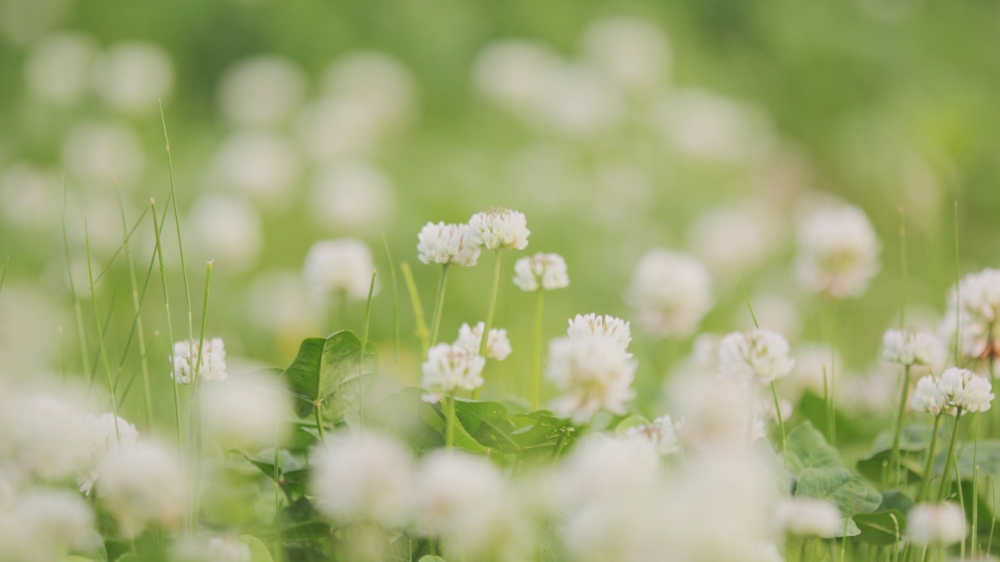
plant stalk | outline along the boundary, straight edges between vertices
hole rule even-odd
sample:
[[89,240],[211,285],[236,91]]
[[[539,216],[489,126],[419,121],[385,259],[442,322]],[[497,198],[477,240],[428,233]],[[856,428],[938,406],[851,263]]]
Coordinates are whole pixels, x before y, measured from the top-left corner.
[[890,460],[890,466],[894,473],[894,482],[898,484],[899,480],[900,462],[900,448],[902,427],[905,415],[910,379],[910,375],[911,369],[910,365],[905,365],[904,370],[900,400],[896,428]]
[[916,503],[922,502],[926,497],[929,490],[932,477],[932,473],[938,430],[943,413],[940,413],[935,416],[930,444],[928,451],[928,458],[926,462],[923,481],[920,491],[916,499]]
[[437,344],[442,316],[447,280],[447,276],[450,264],[446,263],[442,265],[442,270],[437,290],[435,301],[435,313],[433,321],[429,346],[433,346]]
[[942,501],[944,499],[949,476],[950,464],[953,457],[956,446],[960,423],[960,419],[962,414],[962,409],[960,406],[956,411],[955,423],[948,453],[946,459],[943,471],[941,484],[938,495],[938,501]]
[[534,342],[532,370],[531,376],[532,406],[532,410],[538,411],[540,398],[540,388],[541,366],[542,344],[543,313],[544,299],[544,289],[540,286],[537,290],[536,315],[535,319]]
[[780,430],[781,440],[781,445],[784,467],[787,468],[786,432],[785,430],[784,423],[779,400],[776,388],[776,381],[772,381],[770,387],[771,385],[772,394],[776,410],[776,414]]

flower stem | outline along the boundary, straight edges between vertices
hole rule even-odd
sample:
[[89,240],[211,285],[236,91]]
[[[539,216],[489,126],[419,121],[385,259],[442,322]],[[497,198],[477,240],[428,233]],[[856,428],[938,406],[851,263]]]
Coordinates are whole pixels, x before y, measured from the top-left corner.
[[453,450],[454,444],[454,438],[456,418],[456,400],[453,394],[449,394],[445,399],[447,402],[448,409],[446,423],[446,449],[450,451]]
[[200,421],[201,417],[200,406],[200,396],[198,392],[203,364],[205,335],[207,320],[207,314],[213,263],[209,260],[206,264],[206,273],[202,312],[198,344],[198,352],[192,379],[191,408],[191,436],[192,456],[196,468],[195,475],[195,482],[194,499],[192,515],[192,529],[197,529],[200,511],[201,477],[201,469],[202,437]]
[[120,432],[117,413],[117,405],[114,390],[115,385],[112,383],[110,367],[108,360],[97,302],[91,260],[91,255],[89,241],[89,235],[85,218],[85,243],[91,299],[93,304],[101,355],[105,369],[106,375],[106,380],[111,400],[112,412],[115,418],[114,426],[115,426],[116,441],[120,444]]
[[[155,201],[151,201],[152,216],[154,225],[155,247],[159,268],[165,308],[168,335],[171,352],[171,364],[175,365],[175,359],[173,352],[174,336],[172,330],[172,323],[170,311],[169,291],[167,285],[160,234],[160,225],[156,214]],[[176,423],[177,445],[183,464],[183,455],[181,421],[181,413],[179,395],[179,382],[174,378],[173,383],[173,394],[175,409]],[[163,215],[165,220],[166,208]],[[169,206],[171,197],[167,202]]]
[[435,313],[432,325],[430,346],[435,346],[438,340],[440,325],[442,317],[444,300],[446,290],[447,276],[450,264],[446,263],[442,267],[442,272],[439,281],[435,302]]
[[358,377],[360,387],[360,391],[358,405],[358,409],[361,429],[364,429],[364,396],[367,389],[364,380],[364,359],[368,343],[371,307],[376,277],[376,270],[373,270],[371,278],[369,290],[366,303],[365,316],[361,341],[361,350],[359,358]]
[[938,432],[942,414],[935,415],[930,444],[928,451],[928,458],[925,467],[923,481],[920,491],[916,499],[917,504],[921,502],[925,499],[929,490],[932,477],[932,471]]
[[428,350],[430,334],[425,322],[423,308],[421,304],[419,293],[412,275],[412,271],[407,261],[401,261],[400,266],[412,305],[416,325],[415,334],[421,343],[422,351],[422,356],[426,356]]
[[532,410],[538,410],[539,406],[540,390],[540,380],[543,318],[544,294],[544,290],[540,286],[537,290],[536,314],[535,323],[534,343],[531,386],[532,384]]
[[319,434],[320,440],[321,442],[325,442],[325,438],[324,427],[322,419],[321,406],[321,400],[314,405],[315,418],[317,430]]
[[938,500],[943,501],[948,481],[950,465],[955,450],[962,412],[962,407],[957,408],[953,433],[948,453],[945,463],[942,476],[942,480],[938,495]]
[[[495,312],[499,283],[501,263],[501,249],[498,248],[495,252],[495,257],[493,277],[487,314],[483,332],[481,336],[479,355],[485,358],[488,344],[489,334],[492,328]],[[473,399],[477,399],[483,386],[480,386],[473,391]]]
[[786,433],[779,400],[776,388],[776,381],[772,381],[770,386],[771,386],[772,393],[781,436],[781,447],[784,465],[787,469]]
[[900,447],[902,427],[905,415],[909,387],[910,375],[910,365],[905,365],[897,421],[896,428],[890,460],[890,467],[894,472],[894,482],[899,483],[900,459]]
[[397,373],[399,369],[400,339],[399,302],[398,282],[395,265],[392,256],[384,231],[382,237],[388,260],[393,288],[393,297],[394,349],[394,365]]

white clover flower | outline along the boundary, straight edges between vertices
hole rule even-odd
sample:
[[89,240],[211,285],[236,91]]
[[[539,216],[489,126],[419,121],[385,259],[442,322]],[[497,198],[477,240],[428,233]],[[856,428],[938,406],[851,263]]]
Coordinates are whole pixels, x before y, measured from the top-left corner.
[[316,174],[312,187],[310,211],[317,223],[322,226],[352,233],[369,233],[385,226],[393,216],[396,204],[396,198],[391,179],[382,169],[362,159],[351,159],[322,167]]
[[679,452],[682,448],[680,436],[682,429],[680,423],[675,424],[668,414],[657,418],[651,423],[639,426],[632,427],[627,430],[625,435],[626,439],[644,439],[653,444],[660,455],[665,456]]
[[86,34],[75,32],[60,32],[45,37],[29,54],[25,64],[26,83],[34,94],[43,99],[65,107],[76,105],[82,100],[87,92],[91,64],[97,50],[96,41]]
[[474,81],[477,88],[486,98],[510,111],[527,118],[538,117],[544,110],[553,94],[558,76],[564,65],[558,54],[545,44],[522,40],[501,40],[489,44],[478,55],[474,64]]
[[[202,341],[198,339],[174,342],[173,353],[170,357],[173,367],[172,378],[179,384],[192,384],[195,376],[201,381],[213,382],[225,380],[227,375],[225,362],[226,356],[223,340],[219,338],[206,339]],[[201,361],[195,370],[195,364],[199,362],[199,352]]]
[[46,479],[56,479],[78,474],[85,466],[86,459],[84,445],[90,437],[84,408],[74,399],[44,392],[8,395],[5,388],[0,405],[0,456],[3,460],[3,469],[13,478],[26,477]]
[[564,464],[560,465],[554,484],[557,503],[565,510],[619,497],[632,497],[635,493],[644,491],[655,482],[660,461],[658,449],[649,441],[642,439],[612,439],[602,434],[593,434],[582,438]]
[[89,506],[78,495],[64,491],[36,488],[27,492],[10,505],[6,506],[0,515],[0,559],[22,562],[48,562],[54,560],[62,560],[67,549],[71,547],[80,548],[89,546],[88,541],[94,532],[94,517]]
[[616,343],[623,351],[627,350],[628,346],[631,341],[630,325],[627,321],[608,315],[601,316],[594,313],[584,315],[578,315],[569,320],[568,337],[572,339],[582,339],[592,336],[606,338]]
[[883,349],[882,356],[883,360],[893,363],[897,363],[905,366],[920,365],[932,367],[941,364],[947,352],[943,344],[934,334],[922,331],[900,330],[887,330],[883,337]]
[[575,424],[587,423],[597,411],[603,409],[620,415],[625,412],[624,404],[635,396],[630,387],[634,379],[636,364],[617,342],[608,338],[591,336],[582,338],[558,338],[550,342],[548,366],[545,377],[564,393],[552,402],[552,408],[558,415],[571,418]]
[[201,417],[205,433],[226,447],[246,448],[251,450],[272,446],[287,433],[286,423],[287,399],[288,392],[282,380],[270,375],[261,373],[246,373],[218,384],[204,385],[199,389]]
[[303,72],[293,61],[274,55],[253,56],[237,62],[225,70],[218,87],[218,101],[223,114],[232,122],[241,125],[256,125],[275,126],[286,122],[292,113],[300,104],[304,95],[307,81]]
[[422,386],[430,393],[421,397],[426,401],[435,403],[457,389],[473,391],[484,383],[481,373],[486,363],[486,359],[478,355],[478,342],[475,350],[470,350],[463,345],[457,345],[442,343],[429,348],[427,359],[422,365],[423,381]]
[[411,71],[396,59],[383,53],[372,51],[360,51],[340,57],[323,71],[320,82],[322,90],[328,94],[355,104],[359,112],[368,115],[374,126],[375,136],[380,139],[409,126],[416,116],[418,84]]
[[939,388],[937,380],[933,376],[929,375],[923,377],[918,381],[917,386],[911,399],[910,406],[914,411],[929,413],[933,415],[938,415],[946,405],[947,400]]
[[523,213],[504,208],[497,207],[474,215],[470,218],[469,225],[477,243],[491,250],[510,249],[522,250],[527,246],[530,233],[526,226],[526,219]]
[[514,284],[524,291],[529,292],[541,289],[552,290],[568,287],[569,281],[566,262],[560,255],[552,253],[537,253],[533,256],[520,258],[516,262],[514,267],[515,273]]
[[[778,409],[776,409],[774,401],[770,399],[761,399],[756,403],[755,410],[755,416],[763,422],[766,421],[774,423],[778,423]],[[793,410],[793,406],[791,402],[783,399],[779,399],[780,413],[782,420],[787,420],[791,417]]]
[[824,294],[836,299],[859,296],[865,292],[870,281],[880,270],[879,257],[881,245],[868,218],[861,209],[848,205],[830,205],[814,210],[799,221],[797,231],[799,254],[796,265],[796,275],[800,285],[807,290]]
[[131,42],[123,42],[111,47],[94,62],[93,84],[101,98],[110,106],[125,113],[138,114],[149,113],[156,110],[160,101],[169,98],[174,84],[174,68],[169,53],[161,46],[149,43]]
[[89,434],[86,446],[85,455],[86,471],[78,480],[81,492],[88,495],[99,476],[98,470],[105,456],[111,451],[134,448],[138,439],[138,434],[135,426],[120,417],[116,418],[113,413],[106,413],[96,417],[88,415],[85,420]]
[[908,514],[906,534],[910,541],[919,546],[946,545],[958,542],[964,539],[967,533],[965,516],[960,506],[952,502],[942,502],[937,504],[929,503],[919,504],[913,507]]
[[442,222],[435,224],[430,222],[423,227],[418,235],[418,243],[417,247],[420,261],[424,263],[455,264],[465,266],[472,266],[476,265],[481,249],[476,241],[474,232],[468,224],[446,224]]
[[[506,329],[492,328],[487,339],[486,352],[486,358],[501,361],[507,358],[512,351],[511,345],[508,339]],[[483,331],[485,327],[484,322],[478,322],[474,328],[470,328],[467,323],[463,323],[459,331],[459,336],[453,345],[465,348],[468,353],[478,355]]]
[[209,540],[206,547],[206,554],[209,560],[216,562],[251,562],[251,552],[249,546],[236,537],[226,536],[228,537],[214,537]]
[[775,518],[778,528],[789,534],[800,536],[815,536],[823,538],[832,537],[842,525],[842,516],[836,505],[828,501],[804,497],[793,497],[786,499],[779,503],[775,511]]
[[452,453],[439,450],[424,457],[421,461],[417,479],[415,503],[415,514],[420,531],[429,536],[444,535],[450,537],[456,535],[464,520],[479,517],[481,511],[501,502],[504,494],[504,481],[499,469],[486,459],[462,453]]
[[690,256],[665,250],[652,250],[645,255],[637,266],[626,297],[627,302],[635,309],[637,321],[649,332],[663,337],[685,337],[694,333],[699,322],[712,307],[711,280],[709,273],[701,262]]
[[954,287],[950,293],[948,311],[940,326],[941,335],[949,339],[955,336],[957,313],[960,321],[959,332],[961,353],[966,357],[983,359],[1000,355],[1000,269],[987,269],[977,273],[967,275],[959,284],[957,294]]
[[719,348],[719,367],[721,374],[747,380],[755,380],[761,384],[766,385],[789,374],[794,367],[795,361],[790,356],[790,350],[787,340],[779,334],[766,330],[755,329],[749,332],[734,332],[723,338]]
[[258,130],[240,130],[232,133],[222,143],[212,161],[209,172],[211,180],[221,186],[251,197],[264,209],[273,212],[285,211],[292,198],[294,189],[303,172],[301,158],[294,144],[284,136],[274,131]]
[[667,38],[660,27],[644,19],[628,17],[614,17],[599,20],[589,24],[583,34],[582,47],[585,56],[622,87],[637,95],[643,96],[653,93],[666,82],[672,61],[670,46]]
[[409,450],[393,438],[381,434],[368,432],[361,434],[337,434],[327,437],[327,442],[314,452],[311,488],[317,499],[317,508],[332,518],[359,518],[391,527],[404,523],[410,510],[413,474],[413,460]]
[[[670,381],[667,394],[673,411],[683,423],[678,433],[687,450],[731,449],[745,445],[749,437],[754,441],[765,433],[763,420],[755,411],[755,404],[748,385],[737,384],[718,376],[706,376],[702,373],[692,373]],[[754,424],[748,429],[748,421]]]
[[182,522],[187,506],[187,485],[182,466],[173,453],[157,445],[146,442],[140,442],[132,449],[120,449],[109,452],[100,466],[97,487],[97,497],[115,517],[123,537],[132,538],[141,534],[147,523],[156,522],[168,528],[174,528]]
[[346,238],[335,240],[317,241],[310,249],[306,257],[303,272],[309,293],[315,302],[322,303],[341,293],[352,299],[367,299],[374,268],[371,251],[365,243],[358,239]]
[[966,369],[956,368],[949,368],[936,380],[938,388],[945,401],[946,412],[953,416],[959,408],[964,412],[983,412],[989,410],[994,397],[990,380]]
[[200,197],[189,212],[203,253],[207,258],[219,261],[219,265],[228,270],[243,272],[256,265],[262,246],[263,239],[261,219],[255,206],[247,199],[235,194],[214,192],[208,192]]

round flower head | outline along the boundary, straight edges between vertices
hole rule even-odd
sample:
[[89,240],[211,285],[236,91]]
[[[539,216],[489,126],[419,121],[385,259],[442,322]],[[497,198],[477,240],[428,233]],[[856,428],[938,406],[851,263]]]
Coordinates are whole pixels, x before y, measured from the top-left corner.
[[477,243],[491,250],[512,249],[523,250],[527,245],[530,232],[526,227],[526,219],[523,213],[499,207],[473,215],[469,222]]
[[665,250],[654,250],[647,253],[638,264],[626,296],[627,302],[635,309],[637,321],[649,332],[663,337],[685,337],[694,333],[699,322],[712,307],[711,278],[705,266],[694,257]]
[[559,338],[552,341],[549,348],[549,363],[545,376],[564,393],[552,403],[553,410],[560,416],[571,417],[574,423],[581,424],[588,422],[598,410],[603,409],[616,414],[625,414],[624,404],[635,396],[630,387],[634,379],[636,364],[617,342],[607,338],[590,336],[582,338]]
[[481,250],[476,240],[475,235],[470,226],[466,224],[446,224],[442,222],[435,224],[430,222],[423,227],[418,235],[418,243],[417,247],[420,261],[424,263],[455,264],[465,266],[472,266],[476,265]]
[[[487,339],[486,358],[501,361],[507,358],[513,352],[505,329],[492,328]],[[478,355],[483,331],[485,327],[483,322],[478,322],[474,328],[470,328],[467,323],[463,323],[459,331],[459,336],[453,345],[465,348],[468,353]]]
[[965,412],[983,412],[989,410],[994,396],[991,383],[987,378],[982,377],[967,369],[948,368],[936,382],[941,395],[945,401],[946,414],[956,415],[958,408]]
[[246,373],[229,379],[219,384],[204,385],[199,388],[199,404],[201,412],[201,420],[205,435],[224,446],[255,450],[274,445],[275,439],[280,439],[286,433],[287,391],[283,380],[268,374],[256,373]]
[[208,558],[215,562],[250,562],[252,558],[250,549],[248,545],[235,537],[213,537],[207,542],[206,553]]
[[968,275],[960,282],[957,293],[953,288],[950,295],[948,311],[941,325],[941,332],[949,338],[954,336],[956,328],[956,314],[960,323],[959,330],[960,348],[963,355],[972,358],[987,358],[1000,356],[1000,269],[985,269],[978,273]]
[[[221,381],[227,378],[225,361],[226,355],[222,338],[211,338],[213,339],[179,341],[174,344],[173,353],[170,358],[173,364],[172,378],[179,384],[192,384],[195,375],[202,381]],[[193,373],[196,362],[198,363],[197,373]],[[199,346],[201,360],[198,364],[199,353]]]
[[359,518],[392,527],[405,521],[409,510],[412,485],[412,459],[409,450],[392,438],[376,433],[341,434],[328,437],[327,442],[314,453],[311,489],[316,496],[318,509],[332,518]]
[[374,266],[370,250],[364,242],[356,239],[317,241],[310,249],[306,257],[303,273],[309,293],[315,302],[322,303],[341,292],[352,299],[366,299],[368,294]]
[[929,503],[918,504],[911,509],[907,517],[907,537],[915,544],[920,546],[941,545],[946,545],[958,542],[964,539],[967,533],[965,516],[960,506],[952,502],[942,502],[937,504]]
[[585,315],[578,315],[569,321],[569,327],[566,334],[572,339],[580,339],[592,336],[606,338],[614,342],[623,350],[627,350],[628,346],[631,341],[630,323],[609,315],[600,316],[594,313]]
[[824,294],[836,299],[859,296],[865,292],[871,279],[881,270],[878,258],[881,249],[880,243],[870,222],[862,210],[850,205],[831,205],[816,210],[803,217],[798,226],[797,239],[799,247],[799,256],[796,265],[796,275],[801,285],[807,290]]
[[538,253],[533,256],[520,258],[515,264],[515,271],[514,284],[524,291],[529,292],[541,289],[550,290],[565,288],[569,283],[567,272],[567,266],[565,260],[557,254]]
[[117,520],[120,533],[127,538],[138,536],[149,522],[157,522],[171,528],[181,523],[187,506],[187,488],[181,464],[170,452],[153,444],[141,442],[129,450],[120,449],[110,452],[100,466],[97,493],[98,497]]
[[417,480],[415,508],[419,529],[428,535],[453,534],[454,530],[460,528],[462,520],[476,517],[481,507],[502,501],[504,480],[502,475],[494,465],[484,458],[461,453],[453,453],[439,450],[422,458]]
[[921,378],[918,382],[909,406],[915,411],[929,413],[933,415],[938,415],[945,406],[946,398],[942,393],[938,386],[938,381],[932,376],[928,375]]
[[424,400],[434,403],[457,389],[473,391],[484,383],[481,373],[486,363],[486,359],[478,355],[478,339],[474,352],[463,345],[448,344],[446,343],[438,344],[428,350],[427,360],[422,364],[423,386],[430,394],[422,396]]
[[680,433],[682,432],[681,423],[674,423],[668,414],[655,419],[652,423],[629,428],[626,432],[626,439],[640,439],[649,441],[661,455],[665,456],[681,451],[681,444]]
[[946,351],[940,341],[935,335],[928,332],[904,330],[887,330],[883,337],[883,347],[882,358],[886,361],[907,366],[917,365],[932,366],[938,365],[943,361]]
[[80,491],[88,495],[99,476],[98,469],[105,456],[113,450],[133,448],[136,444],[138,436],[135,426],[121,418],[117,418],[111,413],[105,413],[98,417],[87,416],[85,422],[88,429],[89,437],[86,446],[86,462],[88,469],[78,480]]
[[842,516],[836,505],[828,501],[815,499],[807,497],[793,497],[784,500],[777,506],[775,517],[778,527],[790,535],[805,536],[816,536],[824,538],[832,537],[842,526]]
[[789,374],[794,366],[794,359],[790,358],[788,341],[779,334],[766,330],[755,329],[749,332],[734,332],[728,335],[721,341],[719,349],[719,370],[723,375],[736,377],[746,380],[757,380],[761,385],[766,385]]
[[79,495],[65,491],[37,487],[28,491],[10,504],[4,506],[0,516],[0,559],[22,562],[43,562],[63,559],[68,548],[84,548],[88,546],[89,539],[94,536],[94,517],[89,506]]

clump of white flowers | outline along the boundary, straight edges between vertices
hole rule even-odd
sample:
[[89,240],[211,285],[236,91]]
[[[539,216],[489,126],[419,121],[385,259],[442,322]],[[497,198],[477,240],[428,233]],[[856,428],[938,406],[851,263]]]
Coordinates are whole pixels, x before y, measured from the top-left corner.
[[804,536],[815,536],[825,538],[832,537],[842,525],[842,516],[836,505],[828,501],[805,497],[793,497],[786,499],[779,503],[775,511],[775,518],[778,528],[791,535]]
[[[486,358],[501,361],[507,358],[513,351],[505,329],[494,328],[489,331],[486,347]],[[483,332],[485,328],[484,322],[480,322],[472,329],[466,322],[460,327],[458,339],[454,342],[454,346],[464,347],[471,354],[478,354]]]
[[359,239],[349,239],[329,240],[316,242],[310,249],[306,257],[303,274],[310,294],[315,301],[321,303],[338,294],[343,294],[352,299],[365,299],[368,294],[374,268],[371,252],[367,245]]
[[81,493],[89,494],[99,475],[98,469],[105,456],[111,451],[133,448],[136,444],[138,439],[138,434],[135,426],[125,420],[109,412],[97,417],[91,416],[85,417],[89,435],[85,451],[87,471],[78,479]]
[[213,382],[225,380],[227,375],[225,362],[226,356],[223,339],[219,338],[213,338],[202,340],[197,339],[174,342],[173,353],[170,357],[173,367],[172,378],[179,384],[192,384],[196,377],[201,381]]
[[918,382],[911,401],[910,406],[914,411],[928,413],[938,416],[945,404],[945,398],[939,388],[935,377],[929,375],[921,378]]
[[701,262],[690,256],[665,250],[652,250],[643,257],[637,266],[626,296],[628,303],[635,309],[637,321],[649,332],[663,337],[685,337],[693,334],[702,318],[712,308],[711,279],[708,271]]
[[837,299],[859,296],[865,292],[870,281],[880,270],[879,257],[881,245],[869,220],[862,210],[849,204],[823,206],[808,213],[800,220],[797,229],[797,238],[799,253],[796,265],[796,275],[799,282],[805,289]]
[[497,207],[474,215],[470,219],[469,226],[474,234],[477,243],[491,250],[513,249],[522,250],[527,246],[530,233],[526,226],[526,219],[523,213],[504,208]]
[[270,375],[258,373],[248,373],[227,380],[219,384],[203,386],[200,390],[201,419],[206,434],[223,446],[246,448],[250,450],[274,445],[275,441],[280,441],[286,432],[286,421],[287,391],[282,380]]
[[987,268],[978,273],[968,275],[959,283],[957,291],[953,288],[950,294],[948,311],[941,324],[941,333],[953,338],[957,327],[961,353],[966,357],[986,359],[1000,355],[1000,269]]
[[97,497],[116,518],[120,534],[126,538],[133,538],[142,533],[148,523],[156,522],[168,528],[176,528],[182,522],[187,505],[187,484],[181,464],[171,452],[157,445],[140,441],[134,448],[111,451],[100,465],[97,486]]
[[959,408],[964,412],[981,412],[989,410],[994,396],[991,383],[987,378],[982,377],[967,369],[949,368],[938,378],[928,375],[919,380],[910,406],[916,411],[925,412],[935,415],[944,412],[950,415],[956,415]]
[[450,344],[444,343],[433,346],[428,351],[427,360],[422,364],[423,382],[422,387],[430,393],[422,398],[432,403],[437,402],[458,389],[473,391],[485,382],[481,376],[487,360],[478,354],[478,339],[474,349],[462,344]]
[[337,519],[354,518],[379,523],[390,527],[404,522],[409,512],[412,492],[413,462],[409,450],[395,440],[382,434],[366,432],[359,434],[338,434],[327,437],[327,442],[314,453],[311,489],[317,498],[316,507],[329,516]]
[[434,263],[443,264],[455,264],[463,266],[475,266],[481,251],[474,232],[468,224],[447,224],[440,222],[436,224],[428,222],[419,232],[417,249],[420,261],[426,264]]
[[568,337],[572,339],[582,339],[593,336],[609,339],[617,344],[623,350],[627,350],[631,339],[630,325],[627,321],[608,315],[598,315],[594,313],[584,315],[578,315],[569,320]]
[[37,488],[27,492],[7,505],[2,505],[0,512],[0,559],[23,562],[44,562],[63,559],[68,548],[80,548],[90,546],[89,542],[94,528],[94,517],[89,506],[79,495],[65,491]]
[[664,415],[657,418],[650,423],[629,428],[624,435],[628,439],[642,439],[651,443],[660,455],[665,456],[679,452],[682,448],[681,436],[683,432],[683,419],[674,423],[669,415]]
[[795,361],[791,357],[787,340],[782,335],[766,330],[756,329],[749,332],[735,332],[728,335],[721,341],[719,348],[719,370],[723,375],[735,377],[744,380],[755,380],[761,384],[766,385],[789,374],[794,367]]
[[4,388],[4,392],[0,399],[0,456],[3,460],[4,475],[12,479],[23,477],[53,479],[77,475],[85,466],[86,457],[80,446],[90,438],[83,407],[75,397],[58,395],[45,392],[20,392]]
[[547,290],[554,290],[567,287],[569,283],[566,261],[559,255],[552,253],[536,253],[535,255],[518,259],[514,265],[515,275],[513,281],[516,286],[527,292],[536,291],[540,289]]
[[601,409],[618,414],[625,413],[624,404],[635,396],[631,387],[637,365],[619,343],[609,338],[592,336],[580,338],[559,338],[550,342],[548,366],[545,377],[564,393],[552,403],[552,408],[558,415],[571,418],[577,424],[587,423]]
[[943,361],[946,354],[946,350],[941,342],[934,334],[922,331],[902,330],[891,329],[886,331],[883,337],[883,345],[882,358],[886,361],[906,366],[919,365],[934,367]]
[[208,559],[217,562],[251,562],[251,552],[249,546],[236,537],[228,536],[222,537],[214,537],[209,540],[206,547],[206,552]]
[[918,504],[911,509],[907,516],[907,536],[914,544],[922,546],[939,545],[947,545],[963,540],[967,532],[965,516],[960,506],[952,502],[942,502],[937,504],[929,503]]

